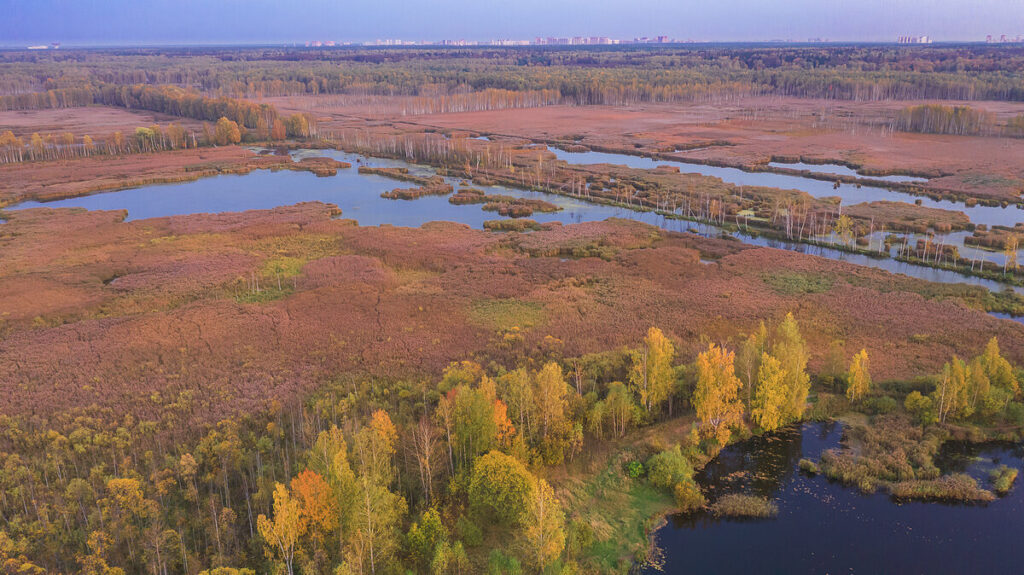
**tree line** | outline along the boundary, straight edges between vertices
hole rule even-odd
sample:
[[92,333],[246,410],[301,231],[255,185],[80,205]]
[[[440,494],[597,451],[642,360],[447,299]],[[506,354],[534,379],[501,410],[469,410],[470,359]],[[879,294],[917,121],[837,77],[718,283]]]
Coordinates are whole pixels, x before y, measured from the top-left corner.
[[79,138],[70,132],[42,135],[34,133],[26,139],[16,136],[10,131],[0,132],[0,164],[16,163],[26,161],[59,160],[98,155],[111,155],[195,148],[202,145],[215,143],[215,139],[204,134],[201,140],[194,130],[184,129],[180,124],[173,123],[165,126],[154,124],[148,127],[138,127],[134,132],[127,135],[121,131],[116,131],[102,139],[86,134]]
[[88,134],[77,137],[71,132],[44,134],[34,133],[26,138],[17,136],[10,130],[0,133],[0,165],[31,161],[59,160],[100,155],[116,155],[165,151],[194,148],[202,146],[221,146],[249,142],[279,142],[289,138],[303,139],[317,136],[316,119],[307,114],[295,114],[290,116],[275,118],[269,130],[264,128],[251,130],[223,115],[214,123],[205,122],[198,128],[186,128],[177,123],[171,123],[165,126],[158,124],[137,127],[133,132],[116,131],[105,136],[95,138]]
[[95,104],[143,110],[203,121],[215,122],[224,117],[242,128],[259,132],[264,139],[289,137],[304,138],[317,136],[316,118],[308,114],[294,114],[286,117],[280,116],[277,110],[269,104],[259,104],[242,99],[225,97],[211,98],[176,86],[164,85],[155,86],[147,85],[120,86],[106,84],[95,88],[65,88],[36,93],[0,96],[0,110],[16,110],[76,107]]
[[[159,100],[164,96],[144,93],[142,87],[172,86],[213,99],[298,95],[359,94],[437,98],[490,90],[556,94],[559,104],[621,104],[719,99],[751,95],[770,95],[848,100],[900,100],[923,99],[1023,101],[1024,91],[1017,70],[1024,68],[1024,51],[1016,48],[936,47],[913,49],[890,47],[777,47],[623,47],[604,49],[510,49],[482,48],[453,50],[424,48],[399,50],[355,49],[315,51],[273,50],[213,50],[190,52],[188,58],[174,58],[174,49],[149,51],[105,51],[40,55],[4,54],[0,62],[9,62],[0,78],[0,109],[54,107],[80,104],[92,101]],[[205,101],[190,117],[213,120],[222,115],[254,128],[254,124],[223,109],[208,114]],[[474,105],[488,106],[488,97]]]

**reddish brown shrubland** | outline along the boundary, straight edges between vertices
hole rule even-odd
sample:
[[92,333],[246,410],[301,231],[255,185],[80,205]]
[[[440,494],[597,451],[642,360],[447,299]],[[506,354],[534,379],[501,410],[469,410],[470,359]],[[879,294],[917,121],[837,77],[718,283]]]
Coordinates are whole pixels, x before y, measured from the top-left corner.
[[[0,387],[7,413],[45,415],[95,405],[146,418],[186,391],[194,395],[193,410],[181,423],[209,422],[300,396],[342,371],[394,376],[439,372],[453,358],[473,357],[482,352],[502,357],[504,328],[520,327],[517,352],[573,355],[634,345],[652,324],[679,340],[681,357],[691,357],[701,346],[701,337],[727,342],[763,319],[774,321],[792,309],[818,358],[833,340],[844,340],[849,349],[869,348],[877,380],[935,372],[952,352],[971,354],[994,334],[1007,356],[1018,362],[1024,349],[1024,329],[941,298],[924,299],[930,285],[864,268],[798,254],[676,234],[627,221],[548,226],[528,234],[493,234],[446,222],[417,228],[361,227],[332,217],[333,208],[312,203],[240,214],[198,215],[122,222],[123,213],[41,209],[12,212],[0,229],[4,266],[0,271]],[[784,293],[765,280],[765,273],[825,275],[835,278],[828,289],[814,293]],[[487,302],[497,302],[513,315],[492,322]],[[529,310],[530,321],[517,322],[516,309]],[[698,257],[717,259],[716,265],[701,264]]]

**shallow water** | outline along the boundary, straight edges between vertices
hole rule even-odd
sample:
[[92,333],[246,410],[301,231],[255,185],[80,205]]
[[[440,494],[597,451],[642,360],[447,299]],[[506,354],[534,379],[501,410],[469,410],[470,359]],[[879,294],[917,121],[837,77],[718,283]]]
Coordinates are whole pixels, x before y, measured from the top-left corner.
[[[380,194],[395,188],[414,185],[376,175],[358,174],[358,165],[378,167],[406,167],[415,175],[432,175],[431,167],[409,164],[401,160],[373,158],[332,150],[303,150],[291,154],[296,159],[324,156],[351,163],[351,168],[340,170],[334,177],[318,177],[309,172],[256,170],[246,175],[224,175],[183,183],[155,185],[46,202],[26,202],[5,209],[12,210],[36,207],[59,208],[83,208],[91,210],[128,210],[128,220],[200,213],[230,212],[271,208],[316,200],[337,205],[342,211],[342,217],[356,220],[362,225],[391,225],[416,227],[431,221],[453,221],[481,229],[484,221],[504,218],[496,213],[483,211],[480,205],[453,205],[443,196],[427,196],[412,201],[383,199]],[[710,237],[720,237],[724,232],[715,226],[665,217],[656,213],[592,203],[564,196],[497,186],[472,186],[488,193],[546,200],[562,208],[558,213],[535,213],[530,219],[543,223],[556,221],[565,224],[604,220],[612,217],[640,221],[670,231],[695,233]],[[876,268],[936,282],[974,284],[998,291],[1006,288],[1002,283],[948,271],[795,242],[734,233],[732,237],[749,244],[801,252]],[[459,180],[448,177],[447,182],[458,188]]]
[[[840,424],[810,423],[763,438],[758,438],[728,447],[696,477],[712,500],[723,493],[740,491],[772,498],[780,509],[777,518],[762,520],[717,519],[703,514],[673,517],[655,535],[664,553],[664,573],[769,574],[800,573],[899,573],[904,574],[1019,573],[1024,551],[1019,543],[1024,499],[1019,485],[1006,496],[984,506],[974,506],[916,502],[898,503],[885,494],[866,495],[821,477],[802,474],[797,467],[800,458],[818,459],[824,450],[837,447],[843,432]],[[1002,463],[1021,469],[1022,447],[1004,444],[974,446],[947,444],[937,462],[944,472],[966,471],[988,487],[987,471]]]
[[[1001,251],[992,250],[969,244],[965,240],[972,235],[969,231],[958,231],[941,234],[928,234],[906,233],[901,232],[894,234],[908,239],[909,245],[914,246],[918,240],[930,241],[934,245],[940,243],[945,246],[956,246],[960,260],[977,261],[980,266],[983,261],[985,269],[1001,268],[1005,259],[1005,254]],[[894,232],[886,232],[876,231],[865,236],[872,246],[875,250],[884,245],[885,236]],[[894,256],[898,254],[900,246],[894,243],[889,249],[889,253]],[[1024,259],[1024,247],[1018,251],[1018,259]]]
[[642,169],[652,169],[664,165],[678,167],[682,173],[696,173],[720,178],[725,182],[742,186],[761,186],[804,191],[816,198],[831,197],[841,197],[844,205],[876,201],[894,201],[912,204],[919,200],[922,206],[964,212],[974,224],[1014,226],[1018,221],[1024,221],[1024,211],[1012,206],[1006,207],[979,206],[967,207],[964,203],[945,200],[936,200],[926,197],[867,185],[843,184],[835,189],[833,182],[806,177],[768,172],[749,172],[734,168],[720,167],[682,161],[674,161],[622,154],[599,152],[568,152],[551,147],[552,152],[560,159],[572,164],[613,164]]
[[819,174],[825,174],[846,176],[898,183],[920,183],[927,182],[929,178],[902,175],[870,176],[862,174],[856,170],[847,166],[838,164],[809,164],[801,162],[790,163],[778,162],[769,162],[769,166],[777,168],[782,168],[798,170],[804,170]]

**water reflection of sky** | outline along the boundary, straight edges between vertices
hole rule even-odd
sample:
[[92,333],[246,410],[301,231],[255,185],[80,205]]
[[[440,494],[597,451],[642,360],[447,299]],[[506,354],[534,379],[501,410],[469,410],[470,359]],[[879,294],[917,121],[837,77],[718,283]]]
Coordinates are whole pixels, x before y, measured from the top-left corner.
[[[1019,486],[986,507],[917,502],[897,503],[885,494],[864,495],[856,489],[798,472],[799,458],[818,459],[823,450],[838,447],[842,431],[838,424],[811,423],[781,434],[779,441],[756,440],[731,446],[698,477],[703,482],[745,471],[751,476],[775,474],[771,477],[739,486],[739,490],[771,497],[780,509],[775,519],[751,521],[723,520],[703,516],[674,518],[656,534],[664,553],[665,573],[768,574],[781,573],[1018,573],[1024,552],[1019,544],[1024,497]],[[966,471],[988,485],[987,472],[1000,463],[1022,468],[1020,446],[997,445],[947,450],[939,463],[944,472]],[[705,484],[707,491],[715,493],[715,485]]]

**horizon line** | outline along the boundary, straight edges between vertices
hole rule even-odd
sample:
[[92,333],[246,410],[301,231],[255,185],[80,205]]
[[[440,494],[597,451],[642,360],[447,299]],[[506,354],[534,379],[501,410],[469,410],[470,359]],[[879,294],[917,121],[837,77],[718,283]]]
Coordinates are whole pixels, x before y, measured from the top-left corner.
[[[382,38],[365,41],[337,40],[261,41],[223,42],[215,41],[87,43],[37,42],[0,43],[0,49],[15,51],[57,52],[61,50],[90,49],[211,47],[276,47],[322,49],[383,48],[414,48],[418,47],[459,48],[487,47],[500,48],[606,48],[624,46],[681,46],[699,44],[707,45],[750,44],[803,45],[886,45],[912,47],[958,44],[978,44],[992,46],[1005,46],[1024,45],[1024,41],[988,41],[984,39],[951,39],[939,40],[931,39],[927,42],[901,42],[896,40],[836,39],[805,39],[707,40],[677,39],[642,42],[635,40],[614,39],[616,43],[575,44],[569,43],[536,43],[532,40],[517,38],[494,38],[486,40],[455,39],[439,40],[407,40],[403,38]],[[313,46],[311,42],[334,42],[334,44]],[[530,42],[527,44],[501,44],[501,42]],[[386,44],[390,41],[400,41],[402,44]],[[465,42],[465,44],[451,44],[451,42]]]

